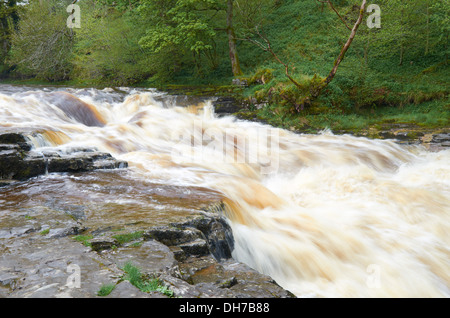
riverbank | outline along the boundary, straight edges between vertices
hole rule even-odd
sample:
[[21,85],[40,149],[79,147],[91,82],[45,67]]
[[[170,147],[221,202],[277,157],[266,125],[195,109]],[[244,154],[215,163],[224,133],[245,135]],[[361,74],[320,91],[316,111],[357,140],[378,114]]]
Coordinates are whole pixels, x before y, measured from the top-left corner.
[[444,96],[427,101],[402,105],[377,107],[369,110],[360,110],[352,112],[324,107],[317,107],[294,114],[285,113],[279,105],[271,105],[265,102],[259,103],[251,94],[253,88],[242,85],[202,86],[168,85],[158,89],[166,91],[170,94],[181,95],[214,97],[218,98],[213,102],[217,116],[232,115],[240,119],[260,122],[301,134],[316,134],[322,131],[327,130],[337,134],[348,134],[375,139],[393,139],[406,144],[423,144],[428,148],[435,150],[450,147],[446,138],[435,136],[450,134],[450,98]]
[[[396,139],[405,143],[423,143],[427,145],[432,143],[433,135],[450,133],[450,98],[446,95],[440,98],[402,105],[377,107],[369,110],[347,111],[340,109],[325,107],[317,107],[294,114],[285,113],[280,106],[257,101],[252,94],[254,88],[243,85],[197,85],[167,84],[155,88],[161,91],[173,95],[204,98],[215,98],[214,104],[216,113],[220,116],[233,115],[240,119],[260,122],[299,133],[314,134],[327,130],[337,134],[349,134],[376,139]],[[3,81],[2,84],[16,85],[45,86],[87,88],[92,87],[87,84],[74,81],[50,83],[43,81],[31,79],[32,80],[11,80]],[[153,88],[141,85],[134,86],[138,88]],[[109,86],[104,85],[94,88],[105,88]]]

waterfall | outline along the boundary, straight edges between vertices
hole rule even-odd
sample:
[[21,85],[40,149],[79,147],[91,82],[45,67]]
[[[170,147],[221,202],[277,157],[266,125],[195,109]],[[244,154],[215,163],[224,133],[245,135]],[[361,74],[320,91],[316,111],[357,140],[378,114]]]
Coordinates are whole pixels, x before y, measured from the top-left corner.
[[258,123],[238,120],[231,116],[216,117],[210,101],[180,106],[173,97],[164,102],[164,95],[154,90],[67,90],[63,93],[29,88],[9,89],[0,94],[0,127],[34,128],[49,132],[42,135],[46,142],[34,142],[38,149],[47,142],[72,147],[95,147],[129,163],[137,178],[153,180],[165,184],[205,187],[223,193],[226,211],[235,239],[233,257],[274,278],[280,285],[301,297],[450,297],[450,150],[430,152],[420,146],[402,146],[390,140],[373,140],[346,135],[338,136],[326,131],[316,135],[297,134]]

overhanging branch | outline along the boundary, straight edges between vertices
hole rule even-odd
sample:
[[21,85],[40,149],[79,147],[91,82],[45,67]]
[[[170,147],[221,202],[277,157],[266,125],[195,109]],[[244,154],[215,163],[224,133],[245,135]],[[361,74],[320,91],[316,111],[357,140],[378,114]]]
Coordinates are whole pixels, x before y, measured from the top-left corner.
[[358,19],[355,23],[352,29],[349,37],[347,41],[344,45],[339,55],[334,64],[334,66],[330,73],[324,81],[325,86],[329,84],[333,79],[336,74],[338,68],[343,59],[344,59],[345,55],[353,41],[356,35],[358,29],[362,22],[366,8],[367,0],[363,0],[360,10]]

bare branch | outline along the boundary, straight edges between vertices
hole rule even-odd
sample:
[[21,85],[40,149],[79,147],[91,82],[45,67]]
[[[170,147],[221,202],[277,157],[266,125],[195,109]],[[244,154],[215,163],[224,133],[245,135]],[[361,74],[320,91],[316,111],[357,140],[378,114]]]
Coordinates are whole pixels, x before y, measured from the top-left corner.
[[343,47],[338,57],[335,62],[334,66],[332,70],[324,82],[326,86],[327,85],[332,81],[336,73],[338,68],[350,46],[354,39],[356,34],[359,27],[362,22],[364,16],[367,0],[363,0],[360,10],[359,16],[357,21],[356,22],[353,27],[350,35],[347,41]]
[[[323,89],[333,80],[337,72],[338,68],[343,60],[355,37],[358,29],[362,22],[364,16],[367,0],[363,0],[360,9],[359,16],[352,29],[349,28],[343,19],[335,9],[330,0],[315,0],[321,3],[328,3],[346,25],[351,31],[350,35],[340,52],[329,75],[320,83],[311,86],[310,91],[310,96],[306,96],[301,106],[306,103],[310,103],[314,99],[318,97]],[[248,37],[241,40],[246,40],[251,42],[258,46],[263,50],[270,53],[275,59],[278,62],[285,67],[285,74],[292,83],[299,89],[303,89],[303,86],[292,77],[289,72],[289,66],[280,59],[274,51],[270,42],[265,34],[260,31],[258,27],[255,27],[256,33],[263,42]]]
[[268,39],[264,32],[261,32],[257,26],[255,29],[258,36],[267,44],[265,45],[255,40],[248,38],[246,39],[253,43],[257,45],[265,51],[270,53],[276,60],[278,62],[284,66],[285,68],[285,74],[288,78],[296,87],[301,89],[303,87],[290,75],[289,71],[289,67],[288,64],[284,63],[277,55],[272,48],[271,43]]
[[347,29],[352,30],[348,25],[345,20],[339,13],[335,7],[333,5],[331,1],[332,0],[315,0],[323,4],[328,3],[330,7],[338,16],[344,24],[345,25]]

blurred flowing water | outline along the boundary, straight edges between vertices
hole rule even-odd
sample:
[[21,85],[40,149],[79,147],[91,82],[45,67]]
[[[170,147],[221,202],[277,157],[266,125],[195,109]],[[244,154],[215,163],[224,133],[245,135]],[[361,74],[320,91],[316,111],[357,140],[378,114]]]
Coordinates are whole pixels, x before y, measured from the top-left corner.
[[[301,135],[257,123],[238,120],[232,116],[216,117],[211,99],[169,95],[152,89],[118,88],[88,89],[12,86],[0,85],[0,127],[41,131],[29,137],[37,150],[49,147],[95,147],[129,163],[132,176],[118,180],[96,181],[99,195],[94,195],[92,179],[81,183],[81,194],[84,186],[93,200],[113,200],[114,194],[105,190],[116,182],[121,192],[128,188],[130,207],[147,206],[144,214],[158,209],[157,203],[146,201],[145,188],[133,189],[133,181],[149,181],[167,186],[162,190],[166,198],[172,186],[205,188],[205,196],[220,193],[226,206],[226,214],[236,239],[233,257],[274,278],[282,286],[300,297],[450,297],[450,150],[430,152],[420,146],[403,146],[389,140],[373,140],[346,135],[337,136],[327,131],[316,135]],[[20,194],[8,193],[0,202],[10,207],[20,202]],[[45,187],[55,187],[55,182],[40,182],[38,188],[22,190],[45,193]],[[69,194],[70,187],[60,186],[61,198]],[[172,204],[183,198],[173,198]]]

